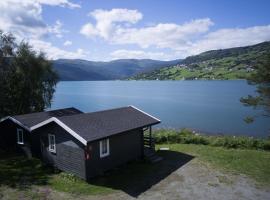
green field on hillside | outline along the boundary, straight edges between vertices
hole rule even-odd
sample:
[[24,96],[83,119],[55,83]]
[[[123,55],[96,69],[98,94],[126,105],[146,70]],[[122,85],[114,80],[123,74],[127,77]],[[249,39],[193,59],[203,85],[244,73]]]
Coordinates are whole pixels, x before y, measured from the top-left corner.
[[214,79],[222,80],[239,79],[247,79],[251,74],[255,72],[258,65],[265,60],[270,53],[270,42],[265,42],[253,46],[233,48],[231,49],[216,50],[205,52],[195,56],[190,56],[183,60],[179,64],[172,66],[166,67],[159,69],[146,73],[142,73],[137,75],[130,78],[130,80],[183,80],[181,79],[190,80],[205,79],[209,80]]

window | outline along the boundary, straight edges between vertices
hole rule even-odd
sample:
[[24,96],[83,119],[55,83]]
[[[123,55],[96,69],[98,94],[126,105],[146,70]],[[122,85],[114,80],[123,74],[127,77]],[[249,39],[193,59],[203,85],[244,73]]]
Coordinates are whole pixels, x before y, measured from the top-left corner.
[[23,131],[22,129],[17,129],[17,143],[20,144],[24,144]]
[[101,140],[100,143],[100,156],[101,158],[104,157],[108,156],[110,154],[109,145],[109,139],[103,139],[105,140]]
[[55,135],[50,134],[48,135],[49,147],[49,151],[55,153],[56,153],[56,148],[55,139]]

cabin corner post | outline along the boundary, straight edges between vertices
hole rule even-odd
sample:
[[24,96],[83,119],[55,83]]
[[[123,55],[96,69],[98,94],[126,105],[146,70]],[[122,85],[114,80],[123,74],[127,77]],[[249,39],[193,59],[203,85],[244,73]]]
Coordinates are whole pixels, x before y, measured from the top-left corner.
[[149,133],[151,139],[152,137],[152,126],[149,126]]
[[154,143],[152,132],[152,126],[149,126],[149,132],[150,144],[150,148],[153,149],[154,149],[154,145],[153,141]]

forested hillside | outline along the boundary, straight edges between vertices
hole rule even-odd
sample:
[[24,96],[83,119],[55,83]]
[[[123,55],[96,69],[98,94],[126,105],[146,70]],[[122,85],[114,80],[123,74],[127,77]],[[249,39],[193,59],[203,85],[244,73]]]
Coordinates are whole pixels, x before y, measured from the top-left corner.
[[128,77],[136,75],[136,74],[148,72],[163,67],[174,65],[180,62],[180,60],[166,61],[162,61],[147,59],[125,59],[115,60],[107,62],[97,62],[77,59],[71,60],[73,59],[61,59],[53,61],[53,65],[56,70],[59,74],[60,80],[71,81],[97,80],[107,80],[124,79]]

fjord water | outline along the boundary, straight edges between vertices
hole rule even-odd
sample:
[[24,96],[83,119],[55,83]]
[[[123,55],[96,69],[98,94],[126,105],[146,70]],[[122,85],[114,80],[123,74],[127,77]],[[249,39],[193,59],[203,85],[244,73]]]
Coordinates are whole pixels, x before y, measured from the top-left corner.
[[262,117],[256,118],[255,122],[251,124],[246,124],[243,120],[246,116],[263,113],[262,112],[242,105],[239,101],[240,98],[249,94],[255,94],[255,87],[249,85],[243,80],[228,81],[80,81],[76,82],[68,81],[58,83],[51,109],[67,107],[76,107],[85,112],[90,112],[119,107],[124,106],[133,105],[161,119],[162,123],[157,127],[172,128],[189,128],[210,134],[218,134],[245,135],[259,137],[267,137],[270,133],[270,119]]

